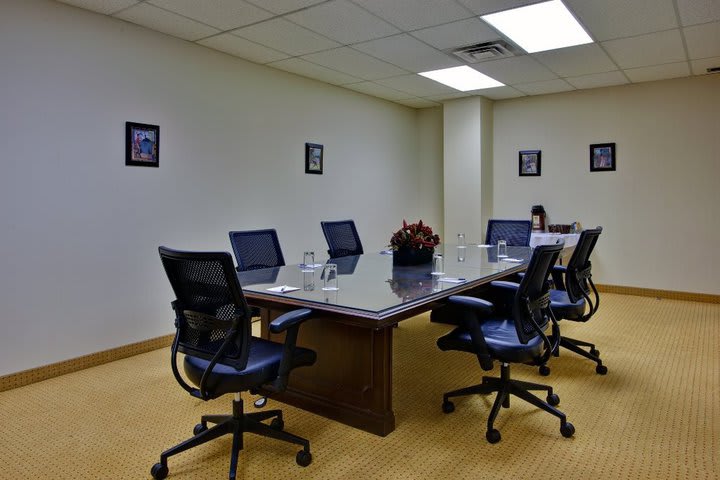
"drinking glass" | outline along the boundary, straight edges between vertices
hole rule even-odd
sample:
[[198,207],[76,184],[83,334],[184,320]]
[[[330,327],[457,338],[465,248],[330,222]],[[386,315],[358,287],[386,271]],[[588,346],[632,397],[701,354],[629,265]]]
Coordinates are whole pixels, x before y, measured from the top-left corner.
[[304,272],[309,272],[313,271],[314,259],[314,251],[305,251],[304,253],[303,260],[303,264],[301,265],[303,273]]
[[457,251],[457,261],[460,263],[465,262],[465,257],[467,249],[463,247],[458,246]]
[[327,291],[335,291],[339,290],[338,283],[337,268],[337,264],[326,264],[323,268],[321,276],[323,279],[323,285],[322,290]]
[[444,275],[444,261],[442,253],[434,253],[432,261],[432,270],[431,275]]
[[303,279],[303,291],[315,291],[315,273],[313,269],[312,269],[302,271]]
[[464,248],[466,247],[465,234],[463,233],[458,233],[457,238],[457,247],[460,248]]
[[498,240],[497,247],[497,255],[498,259],[504,258],[508,257],[507,252],[507,242],[504,240]]

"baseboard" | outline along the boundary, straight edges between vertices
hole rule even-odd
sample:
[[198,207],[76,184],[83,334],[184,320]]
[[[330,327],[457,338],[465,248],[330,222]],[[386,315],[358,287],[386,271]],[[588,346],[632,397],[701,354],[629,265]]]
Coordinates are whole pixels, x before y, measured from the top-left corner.
[[690,301],[709,303],[720,303],[720,295],[677,291],[653,289],[613,285],[596,284],[599,291],[606,293],[614,293],[639,296],[643,296],[668,299]]
[[122,359],[172,345],[174,335],[167,335],[143,341],[110,349],[55,363],[11,374],[0,376],[0,392],[20,387],[55,377]]

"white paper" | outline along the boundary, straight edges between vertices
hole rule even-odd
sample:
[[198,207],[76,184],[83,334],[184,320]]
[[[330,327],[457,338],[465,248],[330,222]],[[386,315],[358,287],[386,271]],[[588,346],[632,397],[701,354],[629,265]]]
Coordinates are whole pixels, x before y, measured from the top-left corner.
[[480,248],[488,248],[492,246],[493,245],[482,244],[478,244],[477,247]]
[[294,291],[299,290],[299,287],[293,287],[291,286],[283,285],[281,286],[267,288],[267,290],[272,292],[279,293],[286,293]]
[[464,278],[444,277],[443,277],[439,279],[440,282],[453,283],[465,283],[467,280]]
[[323,266],[323,265],[318,263],[312,264],[307,264],[309,265],[303,264],[302,263],[298,265],[298,267],[303,268],[318,268]]
[[515,263],[522,263],[523,261],[522,259],[512,258],[502,258],[502,261],[510,262]]
[[393,250],[385,250],[378,252],[382,255],[393,255]]

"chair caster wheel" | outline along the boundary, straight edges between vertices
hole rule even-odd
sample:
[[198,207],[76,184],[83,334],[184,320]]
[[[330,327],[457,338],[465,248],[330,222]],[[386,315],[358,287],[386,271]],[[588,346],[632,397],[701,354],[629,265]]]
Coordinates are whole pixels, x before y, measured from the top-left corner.
[[208,429],[207,426],[206,426],[201,423],[198,423],[193,429],[193,434],[196,435],[197,435],[207,430]]
[[560,400],[558,395],[553,393],[553,394],[548,395],[546,399],[547,403],[552,406],[556,406],[560,404]]
[[256,408],[262,408],[266,406],[267,402],[267,397],[262,396],[256,400],[255,399],[254,406]]
[[572,437],[575,433],[575,429],[573,425],[569,422],[564,422],[566,423],[561,424],[560,431],[563,437],[568,438]]
[[277,431],[282,431],[284,428],[284,423],[283,419],[279,417],[275,417],[271,422],[269,427]]
[[297,453],[296,458],[296,463],[300,466],[305,467],[309,466],[312,462],[312,457],[311,453],[304,450],[302,450]]
[[500,432],[496,429],[491,429],[493,430],[488,430],[486,433],[486,438],[489,443],[493,444],[497,443],[501,440],[501,436]]
[[454,403],[448,400],[447,400],[443,402],[442,407],[442,411],[447,414],[454,412],[455,408]]
[[589,352],[590,354],[596,357],[599,357],[600,355],[600,351],[596,349],[592,348]]
[[545,365],[541,365],[539,368],[539,374],[542,376],[548,376],[550,373],[550,368]]
[[597,365],[596,369],[596,373],[602,375],[608,374],[607,373],[608,370],[606,366],[602,365]]
[[161,480],[166,478],[169,472],[168,467],[160,463],[156,463],[151,469],[151,474],[154,480]]

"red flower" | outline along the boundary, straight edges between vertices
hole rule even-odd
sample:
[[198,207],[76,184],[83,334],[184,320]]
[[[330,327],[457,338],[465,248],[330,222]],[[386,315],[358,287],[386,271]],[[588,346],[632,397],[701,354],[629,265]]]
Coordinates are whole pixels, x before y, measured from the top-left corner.
[[426,225],[420,219],[417,223],[409,224],[403,219],[402,228],[392,235],[389,246],[394,250],[398,249],[405,246],[416,249],[428,248],[432,249],[440,243],[440,239],[438,235],[433,233],[432,228]]

